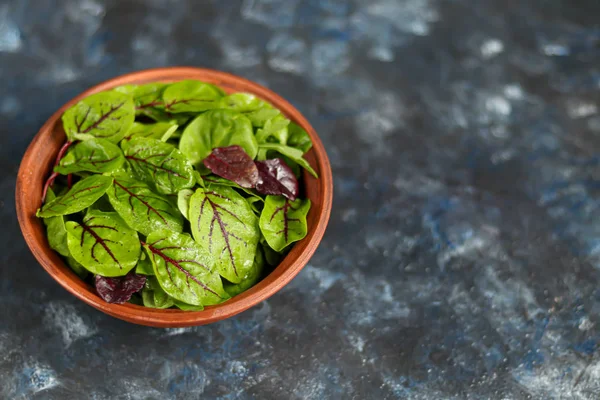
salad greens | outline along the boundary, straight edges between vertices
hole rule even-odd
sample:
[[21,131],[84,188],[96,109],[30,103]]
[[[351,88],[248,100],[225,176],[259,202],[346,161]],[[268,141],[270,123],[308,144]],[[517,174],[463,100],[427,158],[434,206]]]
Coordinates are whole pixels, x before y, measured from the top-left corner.
[[312,203],[301,197],[300,167],[317,176],[303,155],[313,146],[309,134],[267,102],[249,93],[227,94],[217,86],[193,80],[126,86],[88,96],[67,110],[62,118],[67,140],[58,154],[53,171],[44,186],[43,203],[36,215],[46,224],[49,246],[62,256],[75,273],[95,286],[98,296],[110,303],[130,302],[157,309],[174,308],[186,311],[198,311],[242,293],[257,283],[277,265],[294,243],[307,235],[307,215]]

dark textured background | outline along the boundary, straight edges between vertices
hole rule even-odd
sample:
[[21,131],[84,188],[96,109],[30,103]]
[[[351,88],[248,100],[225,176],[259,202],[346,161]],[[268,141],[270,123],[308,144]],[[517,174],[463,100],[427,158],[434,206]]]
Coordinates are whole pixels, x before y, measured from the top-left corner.
[[[600,309],[600,115],[598,107],[600,80],[600,3],[596,0],[378,0],[362,1],[320,0],[170,1],[0,1],[0,399],[196,399],[600,399],[599,313]],[[194,65],[230,71],[266,85],[294,103],[314,125],[329,151],[335,179],[334,208],[328,232],[313,260],[291,284],[269,300],[235,318],[205,327],[162,330],[130,325],[107,316],[79,302],[60,287],[41,269],[26,247],[16,222],[13,195],[19,160],[38,128],[59,106],[89,86],[127,71],[166,65]]]

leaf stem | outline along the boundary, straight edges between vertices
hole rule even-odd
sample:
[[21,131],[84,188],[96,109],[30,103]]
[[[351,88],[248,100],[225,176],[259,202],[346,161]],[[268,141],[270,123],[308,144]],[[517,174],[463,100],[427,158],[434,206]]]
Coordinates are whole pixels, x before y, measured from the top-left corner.
[[[44,203],[47,193],[48,189],[53,185],[54,181],[59,174],[54,171],[52,173],[46,181],[43,189],[42,198],[42,203]],[[54,167],[58,166],[61,160],[64,156],[66,152],[71,145],[74,141],[67,140],[60,149],[55,160]]]

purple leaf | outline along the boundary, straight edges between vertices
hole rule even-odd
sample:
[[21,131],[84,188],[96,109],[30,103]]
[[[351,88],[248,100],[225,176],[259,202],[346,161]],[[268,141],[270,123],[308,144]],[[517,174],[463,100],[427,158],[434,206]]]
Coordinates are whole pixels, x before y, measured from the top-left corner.
[[293,201],[296,199],[299,193],[299,184],[291,168],[280,158],[255,162],[259,172],[259,180],[256,186],[256,190],[260,193],[270,195],[282,195]]
[[120,304],[124,303],[130,299],[132,295],[142,289],[146,280],[146,275],[139,275],[134,272],[131,272],[124,276],[111,278],[98,275],[95,276],[95,287],[100,297],[108,303]]
[[215,174],[224,178],[232,181],[245,188],[253,188],[257,183],[259,179],[259,174],[257,168],[252,159],[241,147],[237,145],[218,148],[213,149],[211,154],[203,161],[205,166],[211,170]]

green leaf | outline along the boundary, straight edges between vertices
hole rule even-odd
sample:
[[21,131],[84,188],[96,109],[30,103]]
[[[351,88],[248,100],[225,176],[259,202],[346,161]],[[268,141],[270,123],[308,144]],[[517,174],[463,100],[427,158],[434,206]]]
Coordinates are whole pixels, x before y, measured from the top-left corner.
[[211,153],[214,148],[235,145],[241,146],[248,155],[254,159],[257,153],[257,144],[250,121],[242,115],[236,112],[229,110],[213,110],[200,115],[191,122],[184,130],[179,145],[181,152],[187,156],[191,163],[197,166],[202,165],[201,162]]
[[255,285],[260,279],[264,268],[265,262],[262,251],[259,249],[257,249],[255,257],[252,268],[246,278],[237,284],[226,282],[223,285],[225,291],[232,297],[233,297],[245,291]]
[[88,270],[83,267],[80,263],[70,256],[66,258],[67,265],[80,277],[80,278],[85,279],[89,274]]
[[183,228],[183,218],[181,214],[168,199],[154,192],[145,184],[141,182],[119,178],[116,178],[113,183],[113,187],[107,191],[110,202],[114,208],[129,226],[146,236],[155,230],[166,229],[178,232],[182,232]]
[[108,277],[123,276],[135,267],[140,255],[140,244],[137,233],[132,229],[115,213],[90,212],[86,215],[81,223],[70,221],[66,223],[68,247],[72,257],[89,271],[93,273]]
[[133,123],[135,116],[134,103],[131,97],[125,94],[114,91],[107,91],[90,95],[69,109],[63,114],[62,119],[65,132],[71,142],[77,138],[81,139],[92,137],[104,139],[114,143],[118,143],[129,129]]
[[153,264],[156,277],[162,288],[165,292],[174,298],[191,305],[207,305],[220,303],[229,297],[223,289],[221,280],[218,274],[213,272],[212,261],[209,254],[189,236],[166,230],[159,230],[148,235],[145,247]]
[[244,188],[234,182],[216,175],[212,174],[211,175],[207,175],[203,177],[203,182],[205,183],[205,187],[210,187],[213,185],[218,185],[231,187],[240,190],[245,193],[249,196],[256,199],[256,201],[264,201],[264,199],[250,189]]
[[273,143],[265,143],[259,145],[259,149],[264,150],[273,150],[278,152],[288,157],[305,169],[312,175],[316,178],[318,178],[318,175],[310,165],[307,160],[303,158],[303,151],[289,146]]
[[260,229],[269,246],[276,251],[281,251],[290,244],[304,238],[307,233],[307,226],[306,217],[311,205],[310,200],[306,199],[298,199],[292,202],[282,196],[272,196],[270,195],[266,197],[265,205],[260,217]]
[[256,137],[258,144],[267,143],[269,139],[273,140],[277,143],[284,145],[287,144],[288,136],[288,126],[291,121],[280,114],[266,121],[266,122],[263,128],[257,130]]
[[273,106],[251,94],[247,93],[234,93],[224,97],[221,102],[221,108],[233,110],[245,115],[251,122],[254,127],[263,127],[268,120],[280,114],[280,111],[272,107]]
[[125,134],[124,141],[129,141],[135,138],[150,138],[160,140],[162,140],[164,136],[178,129],[178,125],[171,122],[158,122],[149,124],[145,124],[138,122],[134,122],[130,130]]
[[135,105],[136,114],[143,114],[144,109],[148,108],[163,107],[162,97],[163,91],[169,84],[155,82],[137,86],[132,94]]
[[289,136],[287,141],[287,145],[295,148],[300,150],[304,153],[308,152],[312,147],[312,142],[310,137],[306,131],[302,127],[292,122],[288,125]]
[[174,300],[175,306],[181,310],[184,311],[201,311],[205,308],[201,305],[192,305],[176,300]]
[[[45,218],[44,220],[47,230],[47,236],[50,247],[67,258],[70,254],[67,245],[67,233],[66,231],[64,217],[61,215],[55,217]],[[48,190],[46,199],[49,202],[56,198],[56,196],[50,187]]]
[[123,164],[124,160],[122,152],[118,146],[108,140],[96,138],[80,142],[71,147],[67,153],[61,160],[55,171],[64,175],[85,171],[97,173],[103,173],[112,171],[118,168]]
[[265,262],[270,266],[276,267],[281,261],[283,257],[282,253],[277,252],[270,247],[263,236],[262,238],[261,236],[260,245],[264,254]]
[[43,218],[76,213],[90,206],[100,198],[108,189],[112,185],[113,178],[108,176],[98,175],[91,175],[75,184],[65,195],[58,197],[47,203],[37,212],[37,216]]
[[257,224],[257,219],[250,206],[243,197],[232,188],[215,184],[208,189],[198,188],[190,200],[189,215],[192,233],[196,241],[207,250],[213,258],[215,267],[219,274],[231,282],[238,283],[245,279],[251,270],[260,233]]
[[155,277],[147,277],[145,285],[142,291],[142,297],[144,306],[152,308],[163,309],[171,307],[175,304],[175,300],[166,293],[162,288]]
[[189,204],[191,196],[194,194],[194,190],[190,189],[184,189],[178,192],[177,205],[179,210],[184,217],[189,220]]
[[185,80],[169,85],[164,91],[162,96],[165,111],[173,113],[190,112],[199,112],[220,107],[220,101],[224,94],[222,90],[216,86],[195,80]]
[[193,167],[183,154],[172,145],[155,139],[138,138],[132,140],[129,147],[125,151],[125,157],[130,163],[134,171],[148,183],[153,183],[159,192],[166,194],[173,194],[183,189],[193,187],[194,183]]
[[138,87],[138,85],[130,84],[125,84],[127,85],[122,85],[114,88],[113,90],[117,92],[132,96],[132,98],[135,91]]
[[135,271],[137,274],[144,275],[154,275],[154,272],[152,262],[151,262],[149,257],[146,257],[144,253],[141,253],[140,259],[139,259],[137,264],[136,265]]

